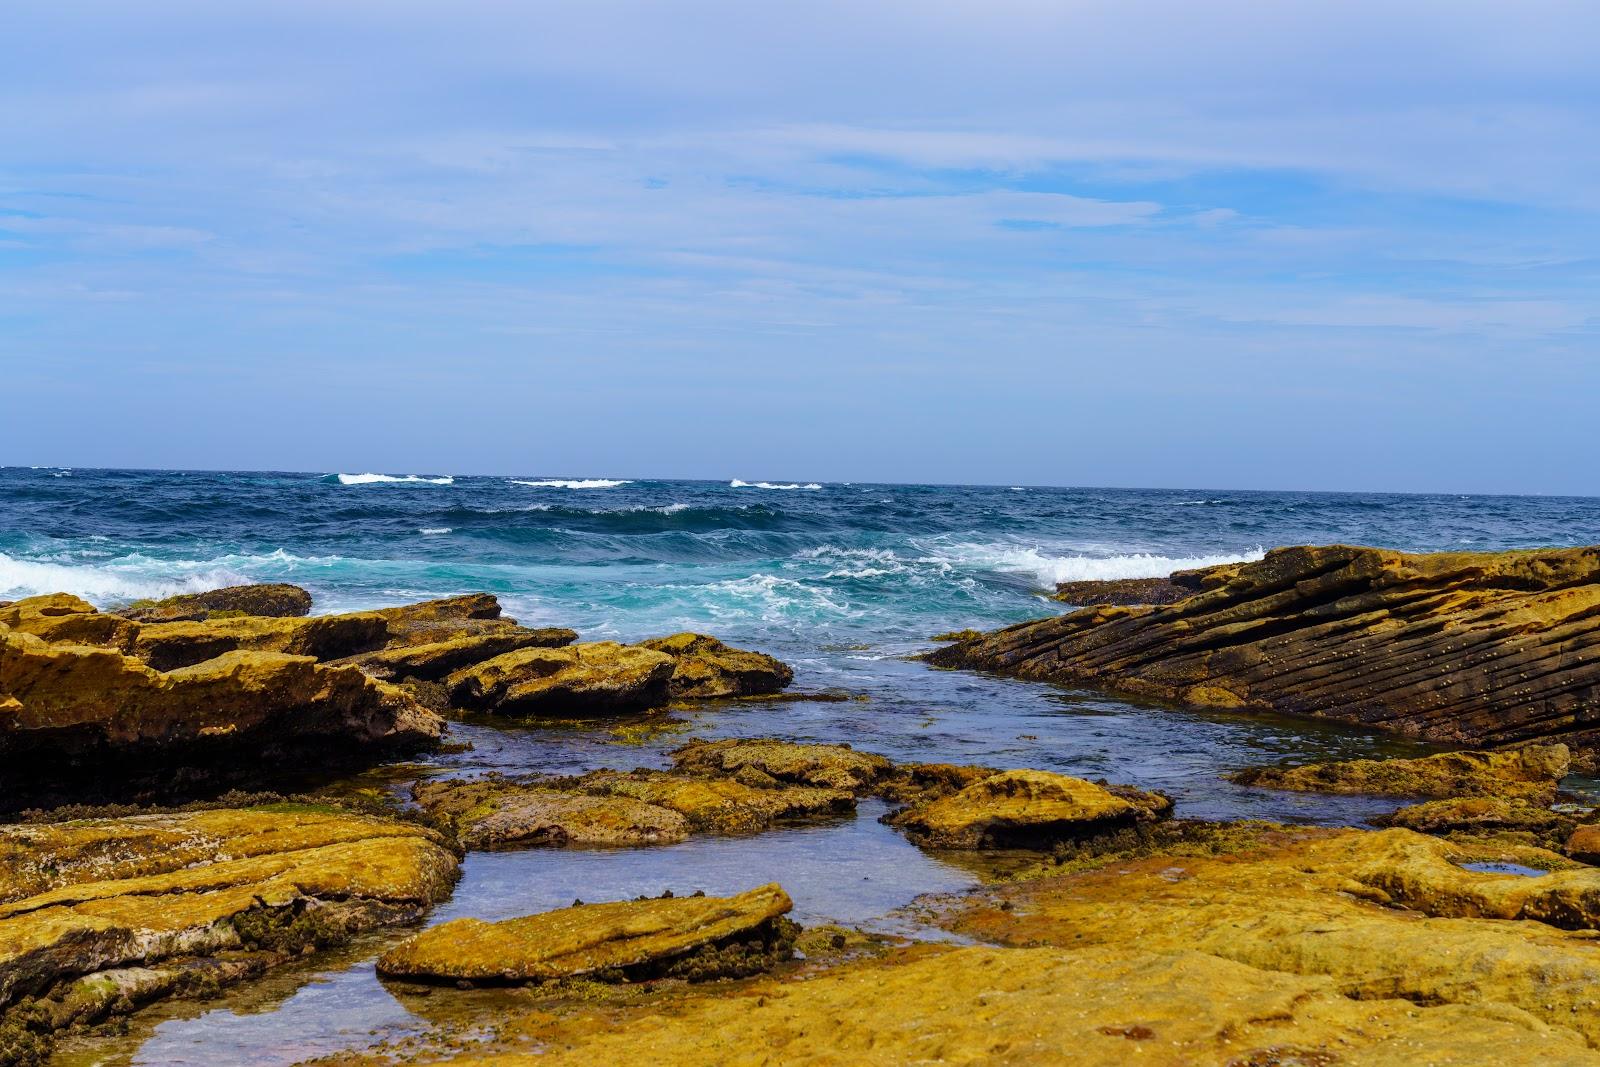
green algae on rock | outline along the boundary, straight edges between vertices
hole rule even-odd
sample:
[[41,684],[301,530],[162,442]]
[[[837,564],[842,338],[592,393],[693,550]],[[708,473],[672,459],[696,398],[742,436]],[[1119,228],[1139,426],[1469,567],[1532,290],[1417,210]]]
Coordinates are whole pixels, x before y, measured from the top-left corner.
[[893,764],[883,756],[855,750],[847,745],[803,744],[764,738],[693,742],[674,751],[672,757],[676,769],[699,774],[730,774],[757,773],[779,782],[842,790],[862,795],[891,773]]
[[610,981],[672,976],[699,979],[746,976],[768,968],[790,955],[797,927],[782,917],[793,908],[790,898],[777,884],[768,884],[732,897],[688,896],[581,905],[493,924],[466,917],[433,927],[385,953],[376,964],[381,975],[398,978],[501,983],[539,981],[588,976]]
[[308,616],[313,603],[311,594],[300,587],[285,583],[262,583],[233,586],[153,600],[136,601],[116,610],[114,614],[136,622],[202,621],[210,618],[237,615],[276,617]]

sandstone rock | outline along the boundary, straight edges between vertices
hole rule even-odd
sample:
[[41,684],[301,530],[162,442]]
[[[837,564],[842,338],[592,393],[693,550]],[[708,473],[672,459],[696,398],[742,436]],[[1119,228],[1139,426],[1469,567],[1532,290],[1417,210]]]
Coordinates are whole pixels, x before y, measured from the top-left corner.
[[802,744],[766,739],[734,739],[689,744],[671,753],[678,770],[711,775],[736,774],[746,769],[760,771],[777,781],[864,794],[891,772],[893,765],[885,757],[855,750],[845,745]]
[[1005,1064],[1020,1067],[1125,1067],[1132,1063],[1216,1067],[1389,1067],[1401,1064],[1465,1067],[1494,1062],[1596,1067],[1600,1058],[1573,1029],[1500,1003],[1422,1006],[1398,999],[1355,1000],[1340,995],[1328,979],[1265,970],[1193,951],[1156,952],[1123,946],[1068,950],[1056,947],[1006,949],[923,945],[832,969],[803,981],[763,979],[742,990],[685,995],[668,1010],[650,1008],[618,1017],[616,1009],[582,1009],[517,1018],[504,1035],[446,1061],[454,1067],[491,1063],[505,1067],[554,1067],[631,1062],[644,1047],[654,1067],[700,1067],[707,1064],[777,1063],[822,1067],[898,1067],[910,1063]]
[[502,616],[502,609],[496,597],[485,593],[474,593],[382,609],[375,612],[385,621],[390,647],[428,644],[476,634],[495,633],[516,625],[515,621]]
[[359,667],[372,676],[387,680],[410,678],[437,681],[454,672],[489,659],[525,648],[552,648],[565,646],[576,640],[577,632],[562,628],[531,629],[509,624],[485,633],[467,634],[429,643],[399,646],[356,656],[343,661]]
[[1259,708],[1325,716],[1452,743],[1497,746],[1556,736],[1582,753],[1585,767],[1594,764],[1600,725],[1600,548],[1411,555],[1379,549],[1335,546],[1277,549],[1260,561],[1213,569],[1195,595],[1168,606],[1090,608],[1012,627],[929,654],[935,665],[993,670],[1028,678],[1100,685],[1128,693],[1202,706]]
[[713,637],[692,633],[679,633],[670,636],[643,641],[639,646],[669,655],[676,661],[671,682],[671,693],[674,698],[710,698],[737,697],[777,693],[793,681],[793,669],[773,657],[760,653],[734,648]]
[[140,624],[131,652],[157,670],[165,671],[197,664],[235,650],[274,652],[331,660],[382,647],[387,639],[386,621],[377,611],[298,618],[243,616],[198,621]]
[[580,715],[642,709],[666,703],[676,660],[662,652],[610,642],[574,644],[563,648],[528,648],[498,656],[450,674],[446,680],[452,699],[458,706],[479,710],[519,714]]
[[1600,864],[1600,825],[1586,824],[1575,827],[1566,839],[1563,850],[1569,857],[1588,864]]
[[623,795],[596,795],[559,789],[540,779],[520,780],[491,776],[476,779],[421,782],[413,790],[413,798],[429,813],[452,822],[464,847],[479,848],[599,846],[632,847],[675,843],[689,837],[689,824],[683,815],[667,808]]
[[234,586],[155,600],[136,601],[116,611],[121,617],[139,622],[203,621],[219,614],[276,617],[308,616],[312,605],[312,594],[301,588],[287,583],[266,583]]
[[71,594],[58,593],[27,598],[0,607],[0,625],[16,632],[29,634],[51,642],[62,642],[114,647],[125,651],[131,644],[138,627],[116,616],[99,613],[91,604]]
[[1305,765],[1287,768],[1249,768],[1226,776],[1232,781],[1245,785],[1297,791],[1438,797],[1485,796],[1516,797],[1547,804],[1554,800],[1559,781],[1568,773],[1570,761],[1567,745],[1555,744],[1498,752],[1450,752],[1416,759],[1362,760]]
[[583,976],[602,978],[667,977],[737,977],[762,971],[789,955],[796,928],[782,918],[793,905],[779,885],[769,884],[733,897],[674,897],[584,905],[496,923],[467,918],[433,927],[386,953],[377,961],[380,975],[453,981],[524,982]]
[[908,805],[923,804],[957,792],[983,779],[1000,773],[999,769],[985,766],[924,763],[896,765],[889,774],[877,784],[874,791],[879,795],[898,803]]
[[960,630],[949,631],[931,636],[930,640],[943,643],[969,641],[984,638],[985,632],[974,629],[968,628]]
[[1154,817],[1152,810],[1162,808],[1154,796],[1146,806],[1115,795],[1104,788],[1084,780],[1043,771],[1013,770],[983,778],[954,794],[891,815],[886,819],[922,847],[957,849],[1047,846],[1058,840],[1080,839],[1126,827],[1137,821]]
[[1373,821],[1378,825],[1403,828],[1435,835],[1447,835],[1457,833],[1522,833],[1530,835],[1529,839],[1548,847],[1560,847],[1577,824],[1571,816],[1556,813],[1548,808],[1519,798],[1469,796],[1458,798],[1435,800],[1405,807]]
[[575,780],[572,787],[609,796],[628,797],[680,813],[695,833],[734,834],[757,832],[777,824],[836,817],[856,810],[855,794],[844,790],[793,786],[755,787],[730,779],[718,779],[643,770],[630,772],[597,771]]
[[14,810],[55,797],[57,802],[173,790],[224,781],[267,781],[437,743],[444,722],[397,690],[349,668],[326,668],[307,657],[261,652],[232,652],[190,667],[163,673],[112,649],[46,643],[30,635],[0,629],[0,682],[12,707],[0,715],[0,810]]
[[1057,583],[1056,590],[1050,599],[1081,607],[1095,605],[1169,605],[1194,594],[1195,589],[1177,585],[1166,577],[1150,578],[1074,581]]
[[184,991],[203,968],[208,983],[240,977],[378,925],[408,921],[447,895],[458,871],[456,858],[434,832],[409,824],[292,806],[265,809],[222,810],[0,828],[0,1010],[32,997],[27,1024],[48,1029],[94,1018],[156,996]]

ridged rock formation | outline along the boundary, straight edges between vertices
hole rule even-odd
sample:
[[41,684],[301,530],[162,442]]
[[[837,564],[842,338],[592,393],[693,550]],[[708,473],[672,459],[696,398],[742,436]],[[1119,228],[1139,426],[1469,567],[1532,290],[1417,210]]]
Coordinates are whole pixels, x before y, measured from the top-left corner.
[[1134,695],[1212,707],[1268,709],[1333,718],[1444,742],[1499,746],[1541,739],[1566,741],[1581,768],[1600,763],[1600,547],[1491,553],[1408,554],[1371,548],[1333,546],[1274,549],[1261,561],[1206,570],[1199,593],[1169,606],[1090,608],[1009,628],[929,654],[935,665],[984,669],[1035,679],[1094,684]]

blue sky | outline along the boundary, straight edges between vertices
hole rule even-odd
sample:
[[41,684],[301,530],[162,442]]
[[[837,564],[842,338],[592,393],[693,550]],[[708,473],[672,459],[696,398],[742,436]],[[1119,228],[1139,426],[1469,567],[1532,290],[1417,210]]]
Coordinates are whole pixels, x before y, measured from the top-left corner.
[[1600,9],[1586,3],[808,2],[523,2],[21,3],[8,6],[7,55],[0,80],[0,463],[1277,488],[1600,493],[1596,448],[1600,367]]

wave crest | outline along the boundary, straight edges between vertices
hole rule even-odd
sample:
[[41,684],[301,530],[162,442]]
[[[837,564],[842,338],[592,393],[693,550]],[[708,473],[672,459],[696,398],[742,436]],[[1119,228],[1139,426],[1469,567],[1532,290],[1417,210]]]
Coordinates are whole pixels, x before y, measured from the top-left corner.
[[358,485],[392,483],[452,485],[454,481],[453,476],[428,477],[413,475],[400,476],[372,473],[353,474],[341,473],[336,476],[341,485]]
[[1261,559],[1265,550],[1261,546],[1242,552],[1174,557],[1140,552],[1099,556],[1078,554],[1051,555],[1034,546],[999,543],[960,543],[940,547],[924,562],[957,564],[1032,577],[1041,588],[1052,589],[1061,582],[1165,577],[1175,571]]
[[763,481],[752,483],[737,479],[732,479],[729,484],[730,488],[754,488],[770,490],[821,490],[823,486],[815,482],[803,484],[794,483],[784,484],[777,484]]
[[631,484],[631,480],[611,479],[580,479],[566,480],[560,479],[526,480],[510,479],[511,484],[534,487],[580,489],[606,489]]

